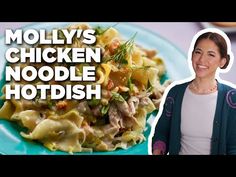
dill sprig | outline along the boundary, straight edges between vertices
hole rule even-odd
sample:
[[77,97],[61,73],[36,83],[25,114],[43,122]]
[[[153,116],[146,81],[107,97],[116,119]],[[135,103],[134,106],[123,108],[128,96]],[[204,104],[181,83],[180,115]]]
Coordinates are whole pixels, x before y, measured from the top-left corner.
[[137,33],[137,31],[129,40],[122,44],[115,50],[115,54],[111,56],[111,60],[112,59],[116,62],[120,64],[128,64],[128,61],[126,59],[127,54],[130,54],[132,51],[134,44],[134,39]]
[[100,26],[96,26],[94,29],[95,31],[95,35],[100,35],[104,34],[107,30],[116,26],[117,25],[119,24],[117,23],[113,25],[106,28]]

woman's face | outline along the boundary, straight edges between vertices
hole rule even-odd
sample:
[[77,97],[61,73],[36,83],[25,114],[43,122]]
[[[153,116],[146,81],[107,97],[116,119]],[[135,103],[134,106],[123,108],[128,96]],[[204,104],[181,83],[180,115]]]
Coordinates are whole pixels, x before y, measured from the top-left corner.
[[210,78],[215,77],[215,73],[218,67],[223,67],[226,61],[226,59],[225,58],[221,58],[218,47],[214,42],[208,39],[201,39],[198,44],[194,50],[192,54],[192,62],[193,68],[196,74],[196,77],[203,78]]

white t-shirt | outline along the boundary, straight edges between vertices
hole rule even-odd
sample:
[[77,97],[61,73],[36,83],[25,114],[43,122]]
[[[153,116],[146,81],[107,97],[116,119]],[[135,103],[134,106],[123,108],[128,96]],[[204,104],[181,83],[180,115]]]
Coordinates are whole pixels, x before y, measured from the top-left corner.
[[181,148],[179,154],[182,155],[184,154],[195,155],[199,154],[204,155],[209,155],[210,153],[212,132],[213,128],[213,124],[216,107],[217,97],[218,92],[216,92],[204,95],[194,94],[187,86],[183,99],[181,113]]

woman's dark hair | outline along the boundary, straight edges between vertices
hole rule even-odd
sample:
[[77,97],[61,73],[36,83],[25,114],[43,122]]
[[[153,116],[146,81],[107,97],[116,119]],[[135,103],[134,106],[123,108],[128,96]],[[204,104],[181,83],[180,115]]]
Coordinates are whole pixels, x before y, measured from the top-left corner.
[[227,44],[225,40],[220,34],[212,32],[207,32],[202,34],[197,38],[197,39],[194,46],[194,51],[196,47],[200,41],[204,39],[208,39],[214,42],[219,49],[219,52],[221,56],[221,58],[226,58],[226,62],[224,66],[220,68],[223,69],[227,68],[228,65],[230,60],[230,57],[227,52]]

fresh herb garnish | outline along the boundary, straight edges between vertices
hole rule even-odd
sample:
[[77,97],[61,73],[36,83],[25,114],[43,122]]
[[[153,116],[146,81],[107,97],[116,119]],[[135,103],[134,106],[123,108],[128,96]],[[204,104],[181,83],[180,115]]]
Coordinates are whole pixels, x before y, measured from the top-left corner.
[[97,26],[94,28],[95,32],[95,35],[102,35],[103,34],[109,29],[116,26],[118,23],[117,23],[114,25],[106,28],[100,27],[102,26]]
[[108,111],[110,106],[109,105],[105,105],[107,106],[103,106],[101,109],[101,112],[102,116],[106,115]]
[[98,105],[100,102],[100,100],[95,98],[96,97],[92,97],[92,99],[88,101],[88,105],[93,107]]
[[148,78],[147,88],[146,92],[148,92],[152,91],[154,87],[153,86],[149,80]]
[[64,39],[65,41],[66,38],[62,30],[58,30],[58,38],[60,39]]
[[112,92],[112,99],[111,100],[119,101],[120,102],[124,102],[125,100],[120,94],[116,92]]
[[130,78],[129,77],[127,83],[129,90],[130,88],[131,93],[133,90],[134,84],[132,83],[132,79]]
[[94,28],[95,32],[95,35],[101,35],[106,32],[109,28],[103,28],[100,26],[98,26]]
[[132,51],[134,44],[134,39],[137,33],[135,33],[129,40],[122,44],[115,50],[115,54],[111,56],[111,60],[112,59],[116,62],[120,64],[128,64],[128,61],[126,59],[128,53],[129,55]]
[[129,92],[123,92],[120,94],[124,99],[126,102],[130,97],[130,96]]
[[47,100],[47,105],[49,109],[53,109],[51,108],[56,105],[55,102],[56,101],[51,100]]
[[36,103],[40,103],[39,102],[41,95],[41,93],[38,89],[37,94],[34,100],[35,100]]

